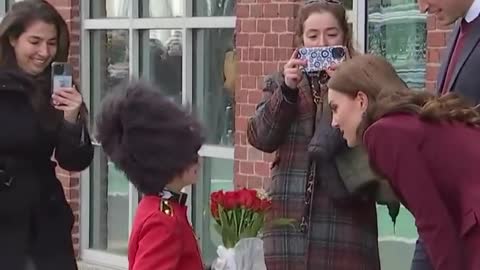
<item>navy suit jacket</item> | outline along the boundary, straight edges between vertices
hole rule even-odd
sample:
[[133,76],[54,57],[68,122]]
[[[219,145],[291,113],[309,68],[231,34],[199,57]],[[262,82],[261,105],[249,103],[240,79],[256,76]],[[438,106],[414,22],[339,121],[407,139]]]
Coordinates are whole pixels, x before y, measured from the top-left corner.
[[369,127],[364,134],[364,142],[369,154],[372,167],[388,179],[402,202],[413,214],[420,235],[435,270],[480,270],[480,128],[474,128],[458,123],[431,123],[420,120],[418,116],[413,114],[393,114],[382,118]]
[[[452,79],[447,87],[451,90],[463,96],[475,104],[480,104],[480,78],[479,74],[480,68],[480,18],[477,18],[475,21],[471,22],[470,28],[464,41],[464,45],[462,51],[454,68]],[[457,23],[454,28],[450,37],[444,57],[438,74],[436,92],[440,94],[444,86],[449,63],[458,37],[460,32],[460,23]]]

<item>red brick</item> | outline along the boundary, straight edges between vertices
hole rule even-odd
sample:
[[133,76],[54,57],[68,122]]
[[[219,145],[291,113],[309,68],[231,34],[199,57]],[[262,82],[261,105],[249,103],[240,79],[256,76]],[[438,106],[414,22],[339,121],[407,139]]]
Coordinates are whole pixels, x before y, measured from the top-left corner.
[[289,56],[288,55],[286,50],[281,48],[275,48],[274,57],[275,60],[284,60],[288,59]]
[[287,48],[293,47],[294,43],[294,35],[291,33],[287,33],[289,34],[280,34],[279,39],[280,48],[281,47],[289,47]]
[[235,148],[234,155],[235,160],[243,160],[247,159],[247,147],[245,146],[240,146]]
[[257,26],[257,22],[256,20],[248,19],[243,19],[241,23],[241,30],[245,32],[256,32]]
[[243,76],[241,79],[241,87],[244,89],[255,89],[256,87],[256,86],[255,82],[254,77],[250,76]]
[[[246,132],[239,132],[240,136],[240,142],[239,140],[240,145],[247,145],[247,137],[245,133]],[[246,131],[246,129],[248,118],[238,117],[238,121],[244,121],[245,125],[245,128],[243,129],[241,129]]]
[[240,161],[239,164],[239,172],[243,174],[253,174],[254,172],[254,162],[244,161]]
[[237,69],[238,67],[239,74],[248,74],[249,70],[248,63],[245,62],[241,62],[237,64]]
[[279,38],[277,34],[266,34],[265,37],[264,42],[264,46],[273,47],[277,47],[279,43]]
[[428,33],[427,38],[427,43],[429,47],[445,47],[446,45],[446,32],[442,31],[432,31]]
[[265,4],[264,7],[264,17],[277,17],[279,14],[279,8],[278,4]]
[[264,74],[263,73],[263,63],[253,62],[249,64],[249,74],[252,75],[256,75],[256,76]]
[[272,48],[267,48],[266,51],[266,60],[269,61],[273,61],[274,59],[274,54],[275,50]]
[[271,21],[267,19],[257,20],[257,32],[266,33],[270,32],[271,30]]
[[258,176],[248,176],[247,183],[247,187],[252,189],[253,188],[262,188],[263,184],[263,178]]
[[265,63],[264,66],[263,74],[271,74],[278,71],[277,63],[273,62],[269,62],[271,63]]
[[439,63],[441,59],[441,57],[442,49],[436,48],[429,48],[431,49],[427,50],[427,62],[430,63]]
[[263,34],[250,34],[249,37],[249,45],[250,47],[255,46],[263,46]]
[[[248,90],[244,89],[240,89],[239,92],[238,90],[235,96],[235,99],[237,103],[246,103],[248,100]],[[246,77],[242,75],[242,79],[243,81],[243,77]]]
[[290,18],[288,19],[287,20],[287,31],[289,32],[293,32],[293,34],[296,30],[296,20],[291,18]]
[[250,6],[250,17],[263,17],[263,5],[261,4],[254,4]]
[[437,65],[427,65],[426,70],[426,80],[431,81],[435,81],[437,77],[439,69],[439,66]]
[[249,17],[249,5],[248,5],[237,3],[236,8],[236,16],[240,18],[245,17]]
[[[247,128],[247,124],[248,118],[237,115],[235,120],[235,128],[236,130],[240,130],[245,131]],[[240,138],[242,138],[241,136]]]
[[243,116],[250,117],[254,114],[255,110],[255,105],[251,104],[240,104],[240,115]]
[[281,3],[279,9],[279,16],[288,18],[289,17],[294,17],[296,16],[298,4],[294,3]]
[[[262,92],[259,90],[255,90],[253,91],[249,91],[248,94],[248,98],[247,102],[250,104],[255,104],[259,103],[262,97]],[[255,88],[259,89],[261,88],[257,87]]]
[[269,164],[268,164],[264,162],[255,162],[255,168],[254,166],[255,174],[255,175],[260,176],[269,176],[270,172],[270,169]]
[[428,15],[427,20],[427,29],[428,31],[435,30],[436,28],[436,16],[434,15]]
[[247,178],[249,178],[245,175],[237,174],[235,180],[235,188],[237,189],[241,189],[247,187]]
[[259,61],[261,58],[261,48],[251,48],[248,50],[249,52],[248,60],[251,61]]
[[242,33],[238,33],[236,37],[236,46],[239,47],[247,47],[249,44],[249,35],[247,34]]
[[247,160],[252,161],[263,161],[263,153],[260,151],[252,147],[248,147],[247,150]]
[[276,20],[272,20],[272,30],[273,32],[277,32],[281,33],[286,32],[287,28],[287,21],[284,19],[274,19]]

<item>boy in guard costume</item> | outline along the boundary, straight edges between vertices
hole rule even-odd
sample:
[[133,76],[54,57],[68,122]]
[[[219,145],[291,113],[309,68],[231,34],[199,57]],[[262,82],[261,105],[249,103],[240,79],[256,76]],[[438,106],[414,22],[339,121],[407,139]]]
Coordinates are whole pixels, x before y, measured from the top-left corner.
[[143,197],[138,206],[128,247],[129,270],[199,270],[204,268],[194,232],[187,218],[186,195],[181,192],[183,188],[196,182],[198,165],[198,151],[204,141],[199,124],[186,112],[181,109],[158,91],[141,82],[134,82],[121,89],[113,92],[105,98],[101,111],[96,120],[97,130],[97,137],[105,152],[116,166],[125,173],[130,182],[142,193]]

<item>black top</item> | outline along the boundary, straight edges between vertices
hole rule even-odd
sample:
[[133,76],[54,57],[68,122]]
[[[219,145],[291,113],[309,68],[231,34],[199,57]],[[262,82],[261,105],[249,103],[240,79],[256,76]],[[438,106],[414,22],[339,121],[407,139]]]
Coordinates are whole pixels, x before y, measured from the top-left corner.
[[62,112],[55,111],[50,103],[50,92],[33,78],[20,72],[0,70],[0,236],[0,261],[3,269],[24,269],[26,257],[31,257],[39,270],[66,270],[77,269],[73,251],[71,232],[74,220],[72,212],[66,200],[62,186],[55,174],[56,163],[65,170],[80,171],[88,167],[93,157],[93,148],[84,122],[80,120],[74,125],[63,120]]

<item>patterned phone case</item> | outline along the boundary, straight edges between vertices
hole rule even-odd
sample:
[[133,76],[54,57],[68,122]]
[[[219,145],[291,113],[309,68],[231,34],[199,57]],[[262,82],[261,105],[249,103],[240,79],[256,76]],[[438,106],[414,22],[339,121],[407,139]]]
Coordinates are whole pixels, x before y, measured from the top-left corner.
[[298,58],[303,60],[307,60],[307,66],[304,70],[308,73],[315,73],[320,71],[325,70],[333,64],[337,64],[344,61],[346,57],[346,48],[342,46],[331,46],[329,47],[304,47],[299,49],[298,54]]

